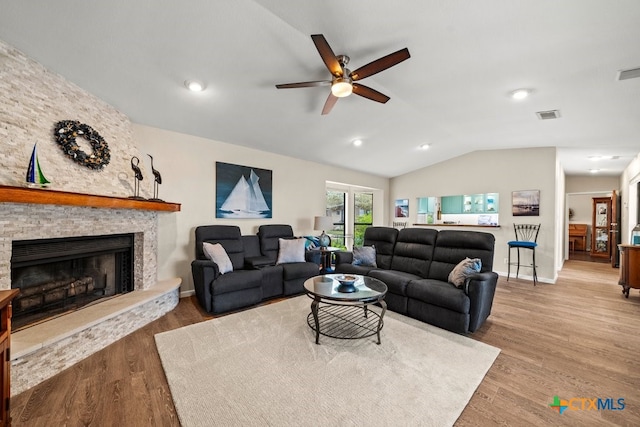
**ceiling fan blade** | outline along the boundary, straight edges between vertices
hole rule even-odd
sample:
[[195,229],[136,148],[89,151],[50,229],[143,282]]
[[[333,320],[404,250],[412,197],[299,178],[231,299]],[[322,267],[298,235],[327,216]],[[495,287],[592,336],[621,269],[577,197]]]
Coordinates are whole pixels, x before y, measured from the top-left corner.
[[354,80],[360,80],[380,72],[393,66],[405,60],[410,58],[409,49],[405,48],[380,58],[361,67],[351,72],[350,77]]
[[336,56],[325,38],[322,34],[318,34],[314,35],[310,35],[318,51],[326,66],[330,70],[331,74],[337,77],[341,77],[343,75],[343,71],[341,66]]
[[314,81],[294,83],[280,84],[276,84],[276,88],[280,89],[293,88],[316,87],[321,86],[327,86],[331,84],[331,81],[325,80],[321,81]]
[[332,109],[338,100],[338,97],[336,97],[331,93],[329,93],[329,95],[326,101],[322,111],[322,115],[324,115],[329,114]]
[[366,98],[382,103],[386,103],[390,98],[387,96],[369,87],[359,84],[353,82],[353,93]]

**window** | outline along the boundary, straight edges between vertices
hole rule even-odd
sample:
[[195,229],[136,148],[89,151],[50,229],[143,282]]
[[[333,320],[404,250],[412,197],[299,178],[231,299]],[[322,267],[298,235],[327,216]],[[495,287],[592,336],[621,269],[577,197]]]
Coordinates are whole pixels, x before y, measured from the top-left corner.
[[354,246],[362,246],[364,241],[364,233],[367,228],[373,225],[373,193],[355,193],[354,202]]
[[344,191],[336,190],[327,190],[326,195],[326,215],[333,219],[333,228],[324,232],[331,237],[331,246],[333,247],[346,248],[345,235],[345,216],[346,194]]

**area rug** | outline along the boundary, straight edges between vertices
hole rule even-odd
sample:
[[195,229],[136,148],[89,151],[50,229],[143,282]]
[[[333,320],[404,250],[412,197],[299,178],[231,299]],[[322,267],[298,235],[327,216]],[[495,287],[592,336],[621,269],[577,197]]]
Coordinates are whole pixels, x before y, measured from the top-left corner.
[[380,346],[375,336],[356,340],[342,340],[320,336],[320,345],[315,344],[315,334],[307,324],[311,299],[301,296],[155,335],[155,339],[182,427],[205,426],[409,426],[445,426],[454,424],[499,353],[499,349],[389,311],[385,314]]

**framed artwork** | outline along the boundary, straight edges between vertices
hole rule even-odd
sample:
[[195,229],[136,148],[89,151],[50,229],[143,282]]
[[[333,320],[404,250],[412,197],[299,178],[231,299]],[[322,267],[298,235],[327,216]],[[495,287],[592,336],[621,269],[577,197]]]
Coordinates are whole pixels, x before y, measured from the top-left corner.
[[512,212],[513,216],[539,216],[540,190],[521,190],[521,191],[512,191]]
[[272,171],[263,169],[220,162],[216,162],[216,218],[272,218]]
[[407,199],[397,199],[395,202],[395,217],[398,218],[407,218],[409,215],[409,200]]

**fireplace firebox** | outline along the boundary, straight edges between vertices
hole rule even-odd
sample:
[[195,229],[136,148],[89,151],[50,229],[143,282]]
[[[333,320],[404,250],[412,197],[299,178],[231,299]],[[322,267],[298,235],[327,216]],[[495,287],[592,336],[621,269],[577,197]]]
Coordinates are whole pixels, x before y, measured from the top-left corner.
[[117,235],[76,237],[32,240],[16,240],[12,242],[11,271],[11,287],[22,291],[13,301],[13,317],[12,321],[14,328],[19,329],[64,313],[76,310],[101,299],[133,291],[133,258],[134,234],[119,234]]

